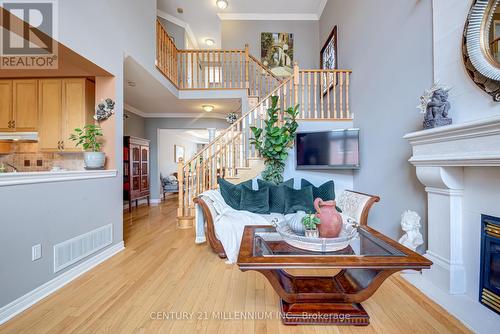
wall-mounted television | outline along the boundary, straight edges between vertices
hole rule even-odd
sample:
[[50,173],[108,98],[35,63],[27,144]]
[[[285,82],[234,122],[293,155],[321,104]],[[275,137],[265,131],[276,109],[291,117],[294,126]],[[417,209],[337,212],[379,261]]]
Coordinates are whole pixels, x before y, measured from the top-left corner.
[[359,156],[359,129],[343,129],[338,130],[315,132],[300,132],[296,134],[296,169],[308,169],[312,170],[319,169],[360,169]]

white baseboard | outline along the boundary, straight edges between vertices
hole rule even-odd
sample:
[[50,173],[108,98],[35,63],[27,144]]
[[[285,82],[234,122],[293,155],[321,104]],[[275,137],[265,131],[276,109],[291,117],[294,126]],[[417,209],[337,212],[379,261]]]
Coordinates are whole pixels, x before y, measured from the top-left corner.
[[17,299],[6,305],[0,308],[0,325],[6,322],[44,298],[56,291],[91,269],[113,256],[124,249],[124,243],[122,240],[121,242],[111,246],[95,256],[90,258],[40,286]]
[[151,205],[155,205],[155,206],[161,203],[163,201],[160,199],[151,199],[150,202]]

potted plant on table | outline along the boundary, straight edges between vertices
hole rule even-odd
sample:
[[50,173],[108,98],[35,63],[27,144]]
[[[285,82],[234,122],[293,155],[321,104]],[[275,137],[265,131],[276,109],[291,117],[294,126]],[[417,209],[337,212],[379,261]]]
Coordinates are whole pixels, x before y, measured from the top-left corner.
[[302,224],[304,225],[305,231],[305,236],[308,237],[319,237],[319,232],[317,226],[321,223],[320,219],[315,215],[317,214],[308,214],[302,218]]
[[75,133],[71,134],[69,139],[76,142],[76,147],[82,146],[84,150],[84,161],[86,169],[103,169],[105,164],[105,153],[101,152],[101,143],[97,140],[103,136],[102,130],[100,126],[96,125],[87,125],[82,129],[78,128],[74,129]]
[[288,150],[292,147],[298,126],[296,119],[298,115],[298,104],[294,107],[290,107],[283,112],[283,121],[279,121],[280,108],[277,107],[279,99],[278,95],[271,97],[272,102],[270,107],[267,112],[268,119],[266,120],[264,129],[255,127],[251,127],[254,137],[251,142],[263,158],[265,163],[265,169],[262,174],[263,180],[276,184],[282,183],[286,160],[288,156]]

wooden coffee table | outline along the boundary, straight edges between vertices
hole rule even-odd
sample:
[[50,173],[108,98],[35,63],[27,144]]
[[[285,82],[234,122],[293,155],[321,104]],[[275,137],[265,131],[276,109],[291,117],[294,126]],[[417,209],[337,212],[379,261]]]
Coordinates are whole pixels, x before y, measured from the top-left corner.
[[[308,324],[369,325],[369,316],[360,303],[368,299],[391,274],[406,269],[420,270],[431,266],[432,262],[367,226],[359,226],[359,238],[355,240],[345,249],[332,253],[310,252],[295,248],[284,242],[273,227],[265,226],[247,226],[244,231],[238,259],[239,268],[243,271],[252,270],[258,271],[266,277],[280,297],[282,323],[289,325]],[[337,274],[330,276],[294,276],[285,270],[290,269],[300,269],[305,272],[317,269],[341,269]]]

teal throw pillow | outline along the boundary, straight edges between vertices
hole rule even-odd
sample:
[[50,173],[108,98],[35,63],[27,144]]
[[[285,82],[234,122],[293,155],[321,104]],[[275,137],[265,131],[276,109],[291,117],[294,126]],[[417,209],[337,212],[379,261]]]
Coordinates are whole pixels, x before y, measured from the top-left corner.
[[218,178],[218,182],[221,194],[225,202],[232,208],[236,210],[241,210],[240,207],[241,193],[243,188],[252,189],[252,180],[249,180],[236,185],[222,178]]
[[269,188],[262,189],[258,190],[253,190],[243,187],[241,191],[240,209],[254,213],[261,214],[269,214]]
[[294,179],[290,179],[278,185],[262,180],[257,179],[259,190],[269,188],[269,209],[271,213],[279,213],[283,214],[285,211],[285,193],[284,188],[288,187],[293,189],[294,183]]
[[295,213],[299,211],[304,211],[308,213],[314,212],[313,195],[313,190],[312,186],[308,186],[298,190],[286,187],[284,188],[285,194],[285,214]]

